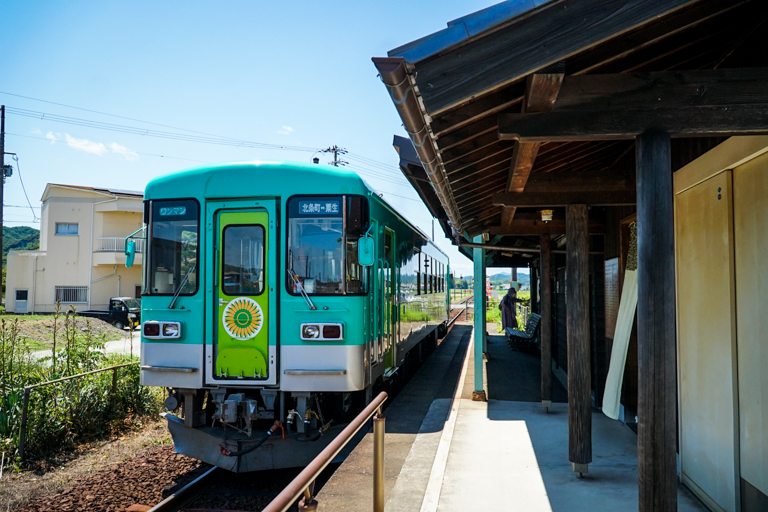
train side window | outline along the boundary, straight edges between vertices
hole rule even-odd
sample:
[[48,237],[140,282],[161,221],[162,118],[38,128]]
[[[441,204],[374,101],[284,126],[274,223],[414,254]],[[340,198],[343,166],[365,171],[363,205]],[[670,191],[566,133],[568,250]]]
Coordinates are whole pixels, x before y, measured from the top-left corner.
[[346,244],[346,264],[347,268],[346,283],[346,289],[347,293],[356,294],[366,293],[366,278],[367,274],[364,267],[358,264],[358,250],[359,240],[365,233],[368,223],[368,202],[363,196],[346,196],[347,213],[346,218],[345,236]]
[[417,252],[415,256],[416,256],[417,260],[416,265],[416,295],[421,295],[421,281],[422,257],[420,252]]

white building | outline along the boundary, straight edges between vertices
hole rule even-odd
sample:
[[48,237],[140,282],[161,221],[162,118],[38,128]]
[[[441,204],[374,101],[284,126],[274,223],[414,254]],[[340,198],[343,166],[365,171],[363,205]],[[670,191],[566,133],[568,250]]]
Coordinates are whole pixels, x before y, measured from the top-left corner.
[[[12,251],[8,253],[6,287],[6,311],[20,313],[53,312],[57,301],[61,301],[63,312],[72,305],[77,309],[107,309],[110,297],[119,296],[139,297],[141,292],[142,271],[141,258],[137,257],[133,267],[125,268],[124,238],[143,226],[143,194],[139,192],[57,184],[48,184],[42,197],[40,247],[37,251]],[[143,240],[137,240],[137,252],[143,251]]]

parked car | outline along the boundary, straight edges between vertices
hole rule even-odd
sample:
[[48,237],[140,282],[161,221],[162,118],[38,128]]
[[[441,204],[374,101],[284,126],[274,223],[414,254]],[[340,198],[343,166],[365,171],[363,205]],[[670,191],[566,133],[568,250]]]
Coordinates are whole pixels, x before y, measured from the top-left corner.
[[136,326],[140,325],[141,308],[136,299],[129,297],[112,297],[109,303],[109,310],[89,310],[76,312],[80,316],[97,318],[111,324],[118,329],[123,329],[131,325],[131,321]]

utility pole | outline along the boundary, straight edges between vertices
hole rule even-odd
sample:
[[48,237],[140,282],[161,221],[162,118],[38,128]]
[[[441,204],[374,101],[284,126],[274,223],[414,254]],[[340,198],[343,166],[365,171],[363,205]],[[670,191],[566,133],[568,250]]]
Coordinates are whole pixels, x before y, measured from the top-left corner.
[[339,155],[343,155],[348,153],[348,151],[335,145],[320,151],[323,153],[333,153],[333,161],[329,162],[329,165],[335,166],[337,167],[347,165],[350,163],[339,159]]
[[[0,174],[1,172],[0,181],[0,249],[1,251],[3,240],[3,216],[4,194],[4,185],[6,173],[5,164],[5,145],[4,141],[5,135],[5,104],[0,107]],[[0,278],[1,280],[3,264],[2,259],[0,259]],[[0,302],[2,302],[2,296],[0,296]]]

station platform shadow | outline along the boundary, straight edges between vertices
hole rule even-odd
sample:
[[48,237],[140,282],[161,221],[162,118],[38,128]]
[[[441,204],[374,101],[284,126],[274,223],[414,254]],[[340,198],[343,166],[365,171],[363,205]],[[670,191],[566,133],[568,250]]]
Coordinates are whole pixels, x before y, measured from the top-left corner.
[[[541,402],[541,365],[539,352],[512,351],[504,335],[489,335],[487,342],[487,356],[486,367],[489,399],[522,402]],[[553,376],[552,391],[552,402],[567,403],[567,392],[560,382]]]

